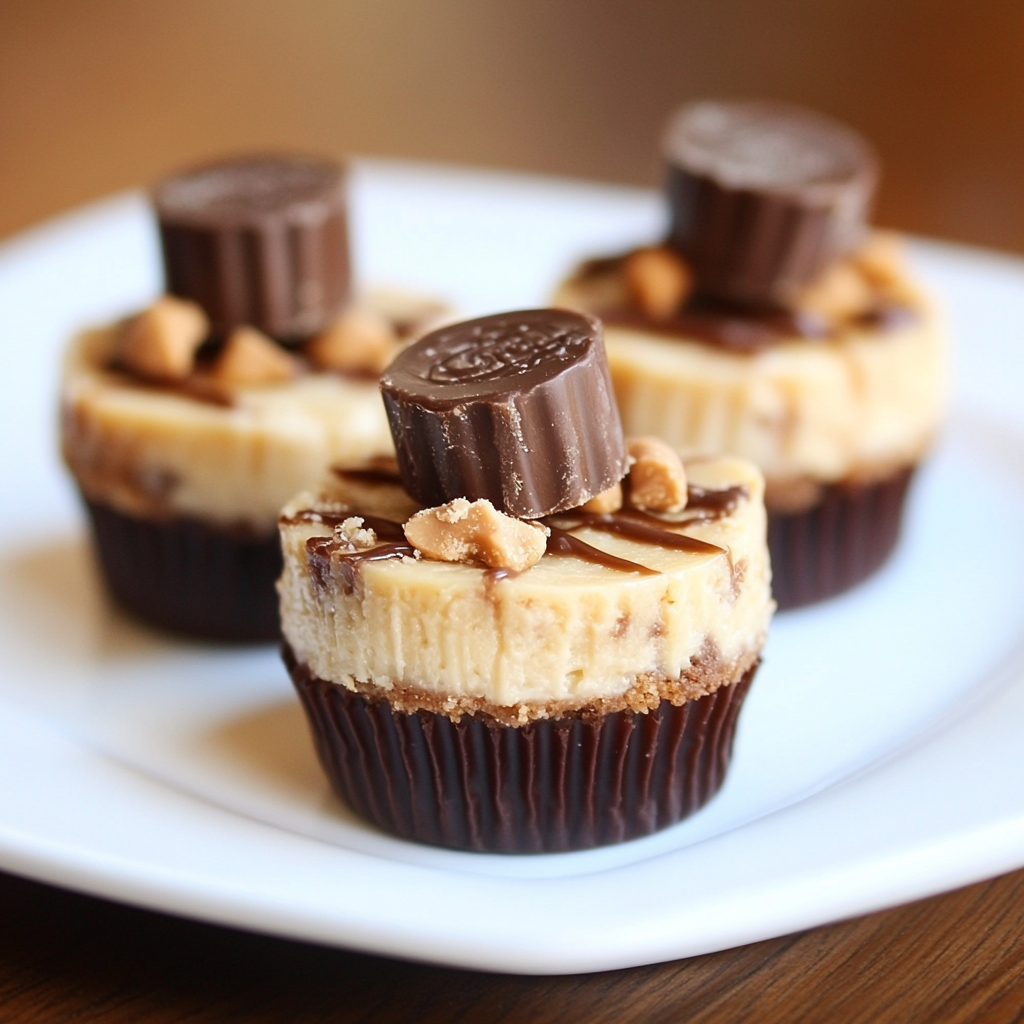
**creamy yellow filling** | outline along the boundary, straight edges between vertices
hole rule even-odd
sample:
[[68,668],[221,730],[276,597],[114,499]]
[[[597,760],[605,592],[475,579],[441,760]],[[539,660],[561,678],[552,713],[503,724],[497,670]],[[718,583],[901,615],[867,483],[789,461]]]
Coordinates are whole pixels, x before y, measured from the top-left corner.
[[[945,323],[934,301],[908,278],[898,282],[900,298],[913,317],[897,325],[873,328],[849,324],[827,339],[787,339],[756,352],[739,352],[693,339],[630,327],[606,326],[607,355],[626,434],[655,434],[685,453],[735,453],[757,462],[772,486],[806,478],[827,484],[851,477],[873,478],[918,461],[933,439],[944,405],[948,373]],[[561,287],[554,301],[575,308],[591,308],[600,297],[589,293],[586,281],[572,281]]]
[[659,571],[651,575],[620,572],[570,556],[546,556],[520,575],[497,580],[483,568],[411,558],[359,562],[354,585],[347,585],[337,568],[326,586],[309,565],[306,541],[331,534],[329,526],[286,518],[307,509],[353,510],[403,521],[416,506],[394,486],[356,486],[340,480],[290,503],[281,524],[286,569],[279,584],[283,631],[296,656],[321,678],[347,686],[366,682],[385,691],[407,686],[456,700],[469,698],[506,708],[517,705],[575,707],[626,693],[644,673],[675,680],[711,650],[725,666],[750,662],[763,643],[772,609],[761,474],[746,460],[722,459],[688,464],[689,481],[708,488],[745,487],[748,495],[730,514],[716,521],[688,525],[682,532],[726,549],[721,553],[694,553],[643,543],[591,529],[577,529],[574,534],[599,549]]
[[[258,531],[273,532],[279,510],[291,496],[322,478],[332,464],[356,462],[393,453],[392,439],[376,381],[315,372],[284,383],[235,388],[231,405],[212,404],[169,390],[145,386],[106,368],[118,335],[116,326],[82,333],[73,341],[66,358],[62,390],[62,442],[65,459],[85,493],[126,513],[143,516],[177,515],[195,517],[226,526],[244,524]],[[401,307],[412,320],[416,304],[405,296]],[[421,303],[420,312],[437,306]]]

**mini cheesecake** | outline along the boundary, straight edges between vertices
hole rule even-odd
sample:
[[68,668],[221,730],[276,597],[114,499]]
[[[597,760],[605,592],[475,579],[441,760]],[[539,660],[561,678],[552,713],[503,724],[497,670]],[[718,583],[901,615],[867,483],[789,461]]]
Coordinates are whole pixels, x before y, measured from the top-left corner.
[[279,635],[275,582],[282,566],[275,521],[282,506],[296,492],[320,479],[332,464],[391,456],[392,442],[376,379],[397,351],[444,316],[443,304],[400,293],[384,291],[351,296],[342,168],[330,162],[262,157],[213,165],[166,180],[154,192],[169,292],[146,310],[120,323],[82,333],[72,342],[65,361],[61,394],[63,452],[89,510],[102,569],[111,592],[124,608],[152,624],[191,635],[228,640],[273,640]]
[[749,462],[733,458],[698,459],[683,465],[669,447],[652,438],[624,442],[610,394],[598,321],[560,310],[505,314],[433,332],[402,354],[382,380],[400,460],[391,472],[382,465],[338,469],[324,485],[291,501],[279,519],[286,567],[279,585],[287,664],[308,715],[320,759],[338,794],[372,823],[405,838],[469,850],[537,852],[583,848],[642,836],[681,819],[713,796],[725,778],[739,707],[756,670],[772,611],[761,473]]
[[806,111],[775,104],[703,103],[685,108],[675,117],[666,138],[672,223],[666,243],[584,263],[558,288],[553,303],[602,316],[616,395],[626,432],[658,434],[684,453],[733,452],[755,461],[764,472],[776,596],[782,608],[795,607],[842,592],[881,566],[897,540],[905,491],[940,424],[947,381],[947,331],[936,304],[912,277],[898,235],[865,229],[863,219],[878,170],[868,145],[846,128]]

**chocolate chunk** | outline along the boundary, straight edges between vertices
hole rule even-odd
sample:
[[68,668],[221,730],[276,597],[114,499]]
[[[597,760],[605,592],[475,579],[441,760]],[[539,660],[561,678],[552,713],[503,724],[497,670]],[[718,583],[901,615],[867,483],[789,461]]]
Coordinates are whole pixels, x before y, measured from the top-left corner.
[[331,162],[269,156],[212,164],[160,182],[154,193],[169,293],[196,301],[210,317],[214,337],[223,338],[240,324],[253,325],[281,342],[299,341],[325,328],[337,315],[349,297],[350,277],[343,167]]
[[627,457],[605,355],[601,325],[596,318],[555,308],[500,314],[449,326],[427,335],[399,355],[380,381],[396,447],[403,484],[409,493],[426,506],[436,506],[456,498],[489,499],[496,508],[514,517],[533,518],[579,506],[623,478],[627,468]]
[[701,102],[684,107],[671,119],[664,145],[668,168],[667,188],[671,207],[670,243],[690,262],[698,291],[707,296],[752,307],[790,308],[800,292],[833,260],[851,250],[860,240],[877,177],[877,160],[869,144],[854,131],[817,113],[777,102]]

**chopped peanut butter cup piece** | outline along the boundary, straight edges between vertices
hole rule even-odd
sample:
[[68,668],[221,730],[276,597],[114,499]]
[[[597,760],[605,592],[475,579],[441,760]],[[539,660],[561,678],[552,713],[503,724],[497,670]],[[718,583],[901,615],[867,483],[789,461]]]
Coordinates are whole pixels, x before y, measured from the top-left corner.
[[632,506],[639,509],[672,513],[682,511],[686,506],[688,498],[688,489],[685,469],[678,455],[669,445],[657,438],[647,437],[628,440],[627,447],[632,462],[629,472],[629,501]]
[[623,269],[626,285],[633,304],[645,315],[656,321],[669,319],[676,314],[692,290],[693,279],[691,271],[679,255],[665,247],[637,249],[626,258]]
[[616,482],[612,487],[590,499],[581,506],[581,511],[591,514],[605,515],[619,511],[623,504],[623,491],[621,483]]
[[118,361],[126,369],[144,378],[160,381],[184,380],[192,371],[196,352],[209,333],[209,321],[198,304],[164,295],[152,305],[127,322],[119,346]]
[[539,561],[545,551],[548,529],[540,524],[513,518],[497,511],[489,501],[483,499],[472,502],[459,498],[442,506],[417,512],[404,526],[405,536],[417,551],[429,558],[447,562],[482,563],[491,568],[523,571]]
[[314,337],[304,346],[303,353],[313,365],[320,369],[342,372],[372,374],[375,378],[387,367],[401,347],[395,331],[385,316],[368,309],[352,307],[347,310],[323,332]]
[[216,383],[228,386],[243,386],[279,383],[293,379],[298,373],[297,361],[262,332],[250,327],[239,327],[232,332],[211,371],[211,377]]
[[895,232],[874,230],[868,237],[851,255],[852,262],[864,273],[873,284],[884,287],[900,282],[907,275],[907,260],[906,249],[902,236]]
[[802,309],[809,310],[832,322],[841,323],[851,318],[870,312],[875,302],[875,294],[867,277],[854,262],[844,260],[832,263],[802,294],[799,301]]
[[605,356],[601,324],[596,318],[555,308],[499,314],[450,326],[430,333],[400,353],[380,381],[404,485],[410,494],[427,507],[440,505],[457,498],[488,499],[498,510],[520,518],[535,518],[577,507],[616,484],[626,474],[627,456]]
[[698,102],[682,108],[671,121],[664,142],[672,217],[669,242],[693,267],[697,292],[718,299],[754,307],[790,307],[830,262],[852,250],[864,236],[867,209],[878,177],[874,151],[858,133],[820,114],[779,102]]

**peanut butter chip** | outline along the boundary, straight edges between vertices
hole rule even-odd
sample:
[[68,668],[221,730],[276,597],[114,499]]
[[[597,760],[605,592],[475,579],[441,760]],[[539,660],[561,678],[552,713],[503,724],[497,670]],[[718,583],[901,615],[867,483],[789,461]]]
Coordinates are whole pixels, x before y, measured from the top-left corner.
[[352,307],[347,310],[326,330],[309,341],[304,348],[304,353],[313,365],[321,369],[334,371],[367,373],[378,375],[385,370],[400,349],[397,334],[387,319],[369,309]]
[[424,557],[447,562],[482,563],[488,567],[522,571],[536,563],[544,554],[548,532],[547,528],[538,523],[514,518],[499,512],[486,498],[471,502],[464,498],[457,498],[447,504],[417,512],[403,527],[407,539]]
[[284,382],[294,378],[298,372],[297,361],[268,337],[253,327],[242,326],[235,329],[228,338],[211,371],[211,377],[218,383],[230,386],[260,385]]
[[678,455],[669,445],[657,438],[647,437],[627,440],[627,449],[632,461],[628,476],[630,504],[636,508],[664,512],[680,512],[686,507],[688,497],[686,471]]
[[597,514],[610,514],[620,510],[623,503],[623,491],[620,483],[616,483],[611,487],[596,495],[581,506],[582,512]]
[[189,376],[192,371],[196,352],[209,333],[209,322],[201,307],[193,302],[163,295],[155,303],[128,322],[121,340],[119,356],[121,363],[129,370],[145,378],[156,380],[180,380]]
[[638,249],[625,260],[624,274],[630,297],[638,309],[653,320],[667,320],[675,314],[686,299],[692,289],[692,273],[681,257],[665,247]]
[[865,274],[853,262],[843,261],[831,265],[803,294],[799,303],[801,307],[818,313],[830,321],[840,323],[868,311],[872,306],[874,299],[871,286]]

